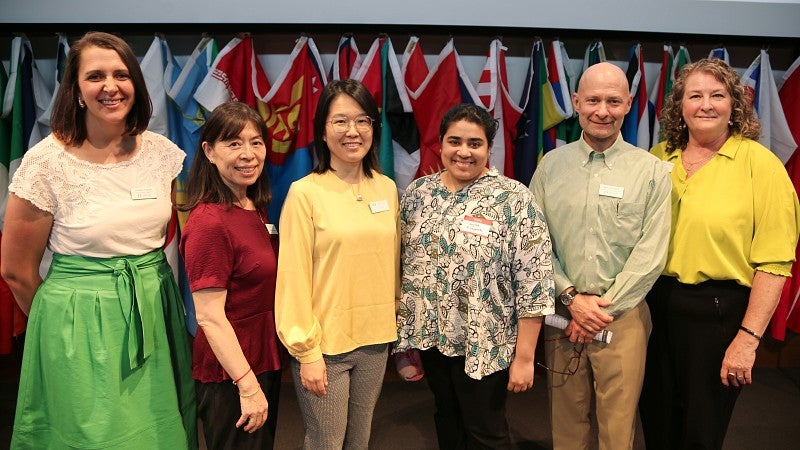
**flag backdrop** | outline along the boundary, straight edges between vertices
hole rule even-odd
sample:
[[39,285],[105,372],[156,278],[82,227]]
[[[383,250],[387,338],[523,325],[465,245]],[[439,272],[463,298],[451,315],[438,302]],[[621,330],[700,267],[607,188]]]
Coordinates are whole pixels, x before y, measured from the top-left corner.
[[636,43],[632,47],[630,53],[629,62],[626,75],[630,88],[630,92],[633,98],[631,109],[625,117],[623,123],[621,131],[624,140],[635,146],[648,150],[651,144],[648,100],[645,71],[644,68],[644,57],[641,44]]
[[570,62],[564,43],[555,39],[551,44],[547,58],[548,70],[548,76],[554,92],[559,109],[565,119],[556,126],[543,131],[543,152],[545,153],[568,142],[569,128],[577,126],[572,99],[577,81],[577,76]]
[[559,109],[558,102],[548,77],[544,43],[538,38],[533,45],[528,69],[523,87],[522,97],[519,104],[522,113],[518,123],[518,137],[514,154],[514,178],[527,186],[529,184],[538,162],[544,154],[543,137],[543,130],[551,128],[564,120],[563,111]]
[[[178,76],[168,89],[167,96],[177,111],[179,122],[176,126],[174,141],[186,154],[181,171],[177,178],[176,189],[176,203],[181,204],[186,202],[186,186],[189,170],[194,159],[199,142],[201,128],[205,121],[206,113],[194,97],[194,93],[208,73],[209,69],[217,54],[216,40],[209,37],[203,37],[185,63]],[[181,230],[185,224],[188,213],[179,211],[178,217]]]
[[664,44],[663,48],[662,59],[659,73],[659,77],[653,88],[648,102],[649,116],[651,123],[651,139],[647,147],[643,146],[641,147],[648,150],[660,141],[660,122],[663,110],[667,97],[671,91],[673,80],[673,70],[674,56],[671,44]]
[[272,193],[272,200],[268,209],[268,215],[271,223],[278,223],[282,206],[291,183],[309,173],[312,168],[313,156],[313,117],[326,79],[319,54],[313,40],[304,36],[298,39],[288,62],[270,90],[262,100],[264,104],[261,113],[265,120],[271,139],[267,143],[267,159],[265,166],[269,173]]
[[413,114],[410,99],[403,83],[402,71],[392,44],[388,37],[380,37],[374,41],[355,78],[363,82],[375,99],[380,109],[382,127],[379,158],[383,173],[394,179],[399,193],[402,194],[413,179],[419,166],[419,134]]
[[[14,337],[24,332],[27,320],[24,314],[17,304],[8,286],[2,278],[0,278],[0,354],[10,354],[13,350]],[[4,205],[6,200],[8,184],[8,164],[10,156],[10,118],[0,118],[0,161],[3,165],[0,169],[0,191]],[[3,64],[0,64],[0,94],[4,93],[8,82],[8,76]],[[0,112],[3,108],[3,95],[0,95]],[[0,231],[0,239],[2,234]]]
[[211,68],[195,92],[194,96],[198,103],[208,111],[212,111],[220,104],[230,100],[240,101],[249,105],[255,109],[259,109],[260,98],[269,91],[270,85],[262,66],[252,47],[252,41],[249,35],[233,38],[218,54]]
[[[796,260],[792,268],[792,277],[785,283],[781,298],[774,314],[770,325],[771,335],[775,338],[781,340],[785,339],[787,328],[800,334],[800,308],[798,304],[798,297],[800,297],[800,245],[796,249]],[[789,127],[796,142],[800,143],[800,57],[798,57],[784,74],[778,94]],[[796,149],[785,166],[796,190],[800,195],[800,153]]]
[[723,60],[726,64],[730,64],[730,57],[727,48],[723,47],[719,47],[713,49],[709,52],[708,59],[715,58]]
[[361,58],[354,39],[351,35],[346,35],[341,37],[337,47],[337,51],[328,74],[328,80],[343,80],[351,78],[358,70],[361,64]]
[[752,93],[755,110],[762,124],[762,132],[759,142],[778,156],[784,165],[797,147],[785,117],[779,98],[774,76],[771,68],[767,51],[762,49],[754,61],[741,77],[742,82]]
[[514,177],[514,167],[513,163],[515,147],[517,136],[517,126],[523,111],[511,98],[508,86],[508,78],[506,64],[506,48],[499,39],[494,39],[490,45],[487,60],[480,78],[477,91],[483,104],[498,123],[498,130],[491,150],[489,164],[508,177]]
[[465,73],[451,38],[440,53],[436,64],[417,90],[409,92],[414,114],[420,133],[420,164],[417,173],[418,177],[441,171],[441,149],[439,141],[439,128],[443,115],[451,108],[461,103],[481,104],[478,95]]

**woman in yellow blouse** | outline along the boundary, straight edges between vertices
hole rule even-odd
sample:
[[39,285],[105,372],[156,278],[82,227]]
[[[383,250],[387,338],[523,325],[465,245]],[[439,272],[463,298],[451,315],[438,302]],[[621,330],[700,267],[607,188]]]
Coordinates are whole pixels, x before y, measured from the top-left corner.
[[357,80],[331,81],[323,90],[314,119],[315,152],[319,163],[312,173],[292,184],[283,207],[280,222],[280,241],[275,308],[277,334],[292,356],[291,364],[295,387],[305,427],[304,449],[367,449],[373,411],[381,389],[388,354],[387,343],[396,339],[395,298],[399,274],[398,197],[394,182],[379,172],[377,155],[380,139],[380,122],[376,104],[367,89]]
[[672,183],[672,227],[667,266],[648,297],[653,321],[645,380],[640,407],[648,449],[721,448],[740,388],[752,383],[756,349],[776,306],[793,261],[800,227],[800,207],[793,187],[779,159],[757,142],[761,129],[746,88],[740,84],[738,74],[720,59],[704,59],[685,67],[676,81],[665,108],[662,128],[666,139],[650,151],[670,166]]

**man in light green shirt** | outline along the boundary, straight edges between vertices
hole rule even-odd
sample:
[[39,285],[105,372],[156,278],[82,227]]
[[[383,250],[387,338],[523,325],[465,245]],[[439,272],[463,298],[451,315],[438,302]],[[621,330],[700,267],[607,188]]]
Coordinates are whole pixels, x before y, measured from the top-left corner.
[[[551,233],[555,284],[557,294],[556,312],[570,320],[565,330],[545,326],[545,357],[549,372],[554,449],[586,448],[589,442],[591,397],[595,397],[600,450],[632,448],[638,399],[641,391],[647,343],[651,328],[649,309],[643,299],[665,266],[669,238],[671,185],[668,168],[649,153],[623,141],[620,129],[632,102],[627,80],[621,69],[609,63],[601,63],[590,67],[581,78],[578,91],[572,98],[583,132],[579,140],[551,151],[540,162],[530,186],[545,215]],[[612,332],[611,343],[596,342],[593,337],[602,330]]]

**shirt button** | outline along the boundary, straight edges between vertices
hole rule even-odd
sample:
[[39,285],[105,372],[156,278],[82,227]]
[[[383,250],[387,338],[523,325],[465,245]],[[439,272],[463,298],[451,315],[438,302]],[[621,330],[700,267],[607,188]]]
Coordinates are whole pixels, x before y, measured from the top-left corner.
[[594,229],[590,227],[589,229],[589,233],[592,234],[594,233]]
[[590,285],[590,289],[591,287],[592,289],[596,286],[595,285],[594,283],[590,283],[589,287]]
[[594,174],[594,176],[595,178],[599,176],[599,174]]
[[591,261],[593,258],[591,255],[587,257],[587,260]]

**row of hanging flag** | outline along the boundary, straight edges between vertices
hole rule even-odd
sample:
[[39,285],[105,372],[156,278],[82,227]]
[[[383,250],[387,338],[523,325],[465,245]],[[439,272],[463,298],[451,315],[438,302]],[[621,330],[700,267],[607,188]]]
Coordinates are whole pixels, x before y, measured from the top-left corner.
[[[268,210],[269,219],[276,223],[290,184],[310,172],[313,162],[313,116],[322,89],[328,80],[353,78],[362,81],[379,105],[382,130],[379,155],[383,173],[394,179],[401,193],[414,178],[440,170],[438,127],[444,111],[461,102],[483,105],[499,121],[501,133],[496,137],[489,162],[507,176],[528,184],[540,158],[554,147],[577,140],[581,131],[570,100],[581,75],[590,65],[607,60],[601,40],[588,44],[579,71],[575,71],[562,41],[553,40],[548,47],[541,39],[534,40],[520,99],[511,98],[506,63],[506,48],[498,38],[491,42],[479,81],[474,85],[466,74],[452,39],[446,43],[432,66],[426,62],[419,37],[412,37],[399,57],[389,36],[376,37],[366,54],[360,53],[352,36],[342,36],[330,68],[326,72],[313,38],[300,36],[279,76],[270,83],[247,33],[234,38],[220,50],[212,37],[204,36],[181,66],[163,36],[157,35],[140,62],[154,108],[149,128],[170,138],[188,154],[178,180],[178,202],[183,201],[188,172],[197,147],[200,130],[208,113],[225,101],[238,99],[260,112],[270,133],[266,166],[272,183],[273,200]],[[48,134],[53,96],[35,62],[30,42],[23,36],[13,37],[9,72],[0,64],[1,111],[0,118],[0,221],[4,215],[8,183],[26,150]],[[793,170],[793,155],[800,137],[800,58],[791,65],[777,85],[767,51],[763,49],[740,79],[752,91],[756,110],[764,128],[760,141]],[[642,44],[631,47],[626,73],[634,103],[622,126],[623,139],[646,150],[658,142],[660,113],[680,68],[691,61],[687,48],[664,45],[658,78],[652,82],[646,80]],[[787,326],[800,333],[800,313],[794,307],[800,291],[800,280],[790,288],[773,322],[773,335],[782,340]],[[187,316],[193,316],[193,308],[177,250],[178,235],[186,216],[180,215],[170,226],[166,249],[186,299]],[[54,88],[57,92],[69,46],[65,36],[59,34]],[[3,330],[14,304],[4,306],[2,287],[0,282],[0,353],[4,353]],[[708,55],[730,62],[726,48],[716,48]],[[792,177],[800,192],[800,163]],[[189,319],[191,332],[197,326]]]

